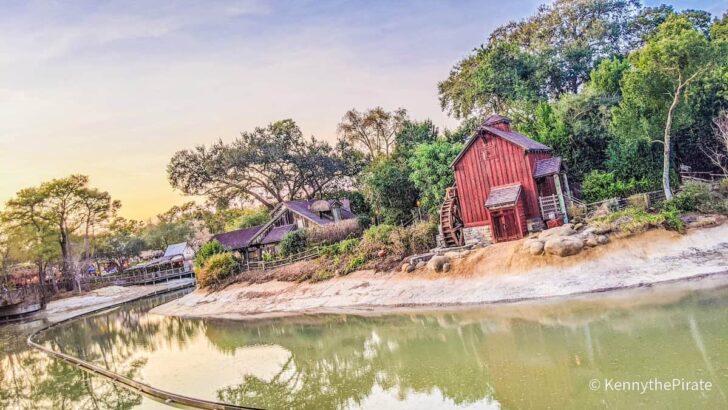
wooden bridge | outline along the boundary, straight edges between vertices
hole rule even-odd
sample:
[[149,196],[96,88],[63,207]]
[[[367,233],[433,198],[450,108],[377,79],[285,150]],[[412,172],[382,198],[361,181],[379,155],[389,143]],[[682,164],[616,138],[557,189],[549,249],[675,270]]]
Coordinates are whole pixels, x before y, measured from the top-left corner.
[[[42,285],[38,284],[27,285],[15,288],[7,288],[0,285],[0,321],[24,316],[37,311],[41,309],[42,296],[51,294],[54,290],[54,284],[47,283]],[[82,288],[94,289],[110,285],[121,286],[146,285],[178,279],[194,277],[193,270],[183,267],[153,272],[136,272],[96,276],[83,276],[78,279]],[[55,287],[67,287],[68,283],[64,282],[56,283]]]

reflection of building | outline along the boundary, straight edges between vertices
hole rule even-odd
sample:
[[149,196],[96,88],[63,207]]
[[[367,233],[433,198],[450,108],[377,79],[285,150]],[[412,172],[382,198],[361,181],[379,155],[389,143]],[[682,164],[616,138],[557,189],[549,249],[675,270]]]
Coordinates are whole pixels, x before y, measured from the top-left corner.
[[444,241],[449,246],[462,245],[467,242],[488,241],[500,242],[522,238],[526,232],[534,227],[542,227],[545,220],[563,218],[566,213],[566,201],[570,196],[569,186],[560,157],[553,157],[551,148],[514,131],[508,118],[494,115],[489,117],[470,139],[451,165],[455,175],[455,187],[448,188],[441,212],[441,228]]
[[262,256],[263,252],[276,253],[277,246],[287,233],[304,228],[334,224],[344,220],[354,219],[355,215],[351,211],[348,199],[341,200],[293,200],[280,203],[271,211],[271,220],[266,224],[219,234],[213,236],[211,240],[217,240],[227,249],[240,252],[246,260],[259,260]]
[[178,268],[185,268],[185,270],[192,270],[192,265],[195,255],[194,249],[186,242],[169,245],[162,256],[156,258],[146,262],[131,267],[127,272],[134,270],[142,269],[146,271],[160,271]]

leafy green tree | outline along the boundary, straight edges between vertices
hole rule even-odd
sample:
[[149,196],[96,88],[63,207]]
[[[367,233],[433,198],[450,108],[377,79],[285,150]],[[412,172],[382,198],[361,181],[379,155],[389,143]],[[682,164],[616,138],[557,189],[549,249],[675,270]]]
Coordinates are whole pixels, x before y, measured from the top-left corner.
[[448,78],[438,84],[441,107],[457,118],[483,115],[492,112],[499,112],[513,116],[510,110],[516,100],[536,101],[544,97],[539,88],[538,59],[532,55],[523,51],[513,43],[499,41],[480,48],[457,64],[451,71]]
[[[119,201],[112,201],[108,193],[90,187],[88,177],[83,175],[72,175],[65,178],[50,180],[37,187],[25,188],[18,192],[15,197],[8,201],[2,220],[11,227],[27,225],[34,230],[38,238],[42,238],[51,231],[57,234],[57,240],[62,256],[62,272],[73,286],[75,290],[79,289],[71,246],[72,236],[82,231],[87,245],[91,228],[113,215],[120,205]],[[85,257],[90,256],[87,246],[84,250]]]
[[241,229],[264,224],[271,220],[270,212],[264,207],[259,207],[261,208],[245,209],[240,210],[239,216],[232,221],[227,227],[229,230]]
[[139,221],[130,220],[120,217],[116,217],[109,225],[106,232],[97,238],[97,249],[96,256],[113,262],[121,273],[128,264],[129,260],[140,255],[147,245],[141,235],[143,228],[143,223]]
[[695,27],[688,17],[672,15],[659,28],[656,34],[650,37],[644,47],[634,52],[630,57],[634,69],[626,73],[622,83],[623,99],[614,116],[614,124],[617,134],[628,138],[635,138],[650,141],[660,141],[662,145],[662,185],[667,199],[672,199],[671,176],[672,143],[673,130],[690,124],[693,120],[689,102],[691,86],[715,68],[719,51],[706,35]]
[[335,187],[341,178],[350,177],[358,172],[345,153],[338,150],[347,144],[339,144],[336,149],[327,143],[314,139],[305,139],[295,122],[289,119],[272,123],[264,128],[257,128],[251,132],[244,132],[229,145],[220,140],[209,147],[201,146],[175,153],[167,167],[168,178],[172,186],[189,195],[203,195],[220,207],[224,207],[233,200],[254,200],[270,209],[280,202],[299,197],[311,198],[320,193]]
[[420,144],[415,147],[412,155],[407,162],[412,171],[409,177],[414,186],[420,193],[420,204],[422,209],[429,213],[436,213],[442,203],[446,188],[454,184],[453,169],[449,166],[462,149],[463,145],[458,143],[451,144],[446,141],[439,140],[428,144]]
[[422,121],[418,121],[406,120],[401,130],[395,137],[395,147],[393,155],[394,158],[408,158],[415,147],[419,144],[434,142],[438,137],[439,133],[437,128],[430,119]]
[[170,245],[191,240],[194,234],[194,231],[191,225],[185,221],[169,221],[161,220],[155,224],[149,224],[145,229],[143,235],[144,240],[150,249],[163,250]]
[[381,158],[374,162],[366,169],[361,178],[362,192],[367,200],[371,204],[376,216],[386,223],[399,224],[406,222],[410,219],[418,197],[417,189],[409,178],[411,171],[406,163],[390,159]]

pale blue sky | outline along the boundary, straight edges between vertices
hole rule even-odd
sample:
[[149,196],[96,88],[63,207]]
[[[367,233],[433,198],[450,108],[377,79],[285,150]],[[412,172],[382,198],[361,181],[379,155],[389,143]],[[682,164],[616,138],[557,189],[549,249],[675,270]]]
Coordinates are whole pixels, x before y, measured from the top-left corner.
[[[406,107],[414,118],[431,118],[440,127],[454,127],[458,123],[440,111],[436,87],[458,60],[483,42],[495,26],[533,14],[541,1],[518,0],[508,1],[175,1],[158,0],[117,2],[65,1],[0,1],[0,179],[0,201],[4,202],[20,188],[75,172],[91,175],[93,184],[107,190],[124,203],[123,215],[146,219],[183,200],[166,182],[165,165],[174,151],[219,139],[232,140],[239,132],[283,118],[294,118],[306,134],[333,141],[338,121],[348,108],[364,109],[380,105],[387,109]],[[676,9],[699,8],[720,16],[728,6],[728,1],[671,1]]]

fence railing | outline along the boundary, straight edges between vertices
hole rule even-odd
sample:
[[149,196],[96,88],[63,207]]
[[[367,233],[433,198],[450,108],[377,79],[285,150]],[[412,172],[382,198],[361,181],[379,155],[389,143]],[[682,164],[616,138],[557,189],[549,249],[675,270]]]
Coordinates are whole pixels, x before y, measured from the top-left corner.
[[639,193],[624,197],[616,197],[590,203],[586,203],[570,198],[571,203],[571,207],[582,209],[586,218],[590,218],[594,216],[599,212],[603,212],[608,213],[620,211],[630,206],[638,206],[651,207],[656,205],[665,199],[665,195],[663,191],[653,191],[649,192]]
[[241,266],[240,273],[248,271],[259,270],[264,271],[292,264],[300,261],[313,259],[320,256],[321,252],[320,247],[315,247],[315,248],[289,256],[289,257],[267,261],[262,260],[260,261],[248,261]]
[[724,174],[708,172],[701,172],[683,171],[679,174],[683,180],[692,180],[700,182],[715,182],[724,179],[728,178],[728,174]]

